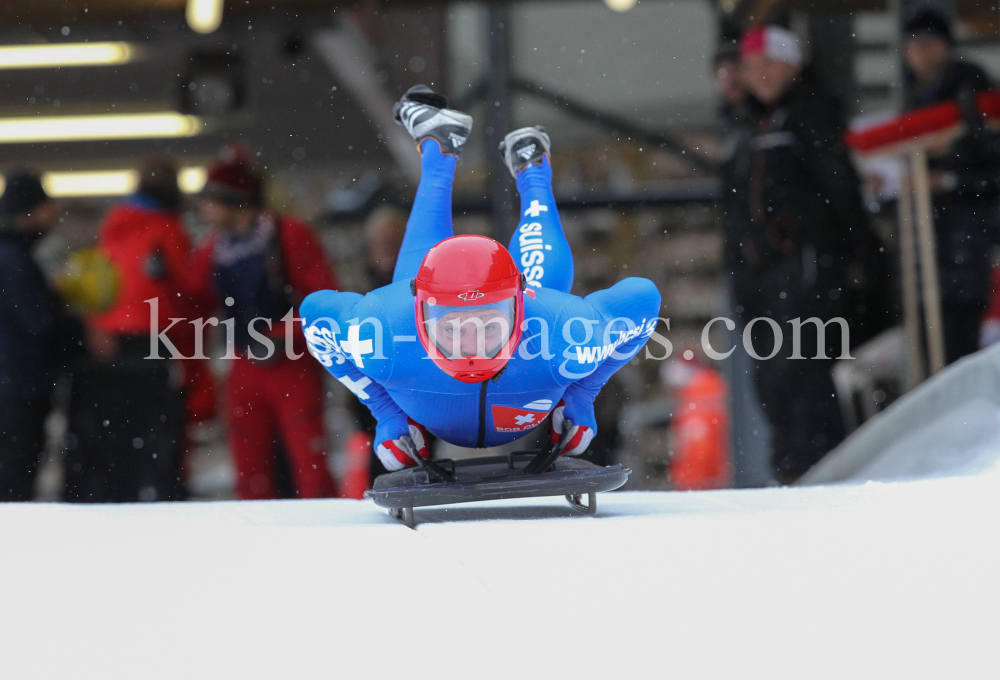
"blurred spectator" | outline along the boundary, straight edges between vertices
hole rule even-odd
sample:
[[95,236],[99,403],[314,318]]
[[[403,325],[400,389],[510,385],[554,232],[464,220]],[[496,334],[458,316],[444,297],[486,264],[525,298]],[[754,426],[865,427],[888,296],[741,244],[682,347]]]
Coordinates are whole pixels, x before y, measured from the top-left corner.
[[[757,317],[772,317],[788,340],[791,319],[817,317],[824,322],[846,315],[843,292],[847,287],[847,263],[866,228],[866,216],[861,203],[858,177],[840,140],[843,129],[836,104],[820,88],[802,78],[802,54],[796,35],[782,28],[770,26],[751,29],[741,40],[742,72],[756,108],[755,134],[740,147],[733,180],[746,199],[733,204],[735,232],[727,234],[735,279],[735,303],[745,325]],[[806,360],[791,360],[792,343],[786,341],[772,359],[756,361],[756,377],[760,397],[773,430],[773,474],[780,483],[792,483],[843,438],[843,426],[830,374],[834,359],[814,359],[824,348],[828,357],[839,356],[840,327],[834,322],[825,334],[827,347],[818,348],[816,324],[806,323],[801,330],[801,351]],[[757,356],[768,357],[774,348],[776,331],[767,322],[759,321],[751,328]]]
[[401,209],[391,206],[376,208],[369,216],[364,224],[364,233],[367,249],[366,268],[370,286],[369,291],[391,284],[396,262],[406,228],[407,216]]
[[[306,353],[305,340],[295,316],[299,302],[310,292],[339,287],[318,240],[308,225],[291,217],[277,215],[263,206],[263,181],[243,147],[235,146],[225,149],[219,161],[209,170],[207,183],[199,202],[200,213],[216,232],[197,252],[193,272],[199,288],[229,318],[221,323],[232,324],[233,347],[227,349],[231,367],[226,408],[229,446],[237,472],[237,494],[240,499],[278,498],[280,494],[279,466],[287,461],[294,495],[301,498],[332,497],[335,485],[328,470],[323,415],[322,367]],[[286,458],[277,453],[279,445]]]
[[[717,122],[720,140],[719,169],[722,191],[720,205],[723,211],[724,259],[724,282],[727,294],[724,316],[739,319],[740,325],[735,329],[737,338],[743,333],[742,320],[735,312],[734,283],[748,281],[748,273],[736,271],[747,267],[739,254],[740,235],[747,232],[746,177],[748,173],[749,154],[741,153],[755,132],[754,119],[742,73],[737,40],[723,39],[716,51],[714,61],[716,89],[720,99]],[[744,352],[736,352],[718,365],[728,386],[733,468],[733,483],[760,484],[770,478],[770,439],[763,423],[764,416],[754,379],[752,358]]]
[[[153,159],[141,169],[137,193],[108,211],[98,231],[98,250],[112,263],[121,282],[117,299],[107,310],[88,316],[88,325],[94,338],[96,359],[81,367],[74,375],[69,427],[72,445],[66,453],[65,499],[82,502],[115,502],[179,500],[185,496],[180,470],[183,418],[180,388],[180,369],[170,348],[151,332],[151,321],[162,332],[172,325],[170,319],[185,317],[183,290],[190,254],[190,244],[181,226],[181,194],[177,184],[177,167],[171,159]],[[181,329],[176,325],[168,338],[177,338]]]
[[753,119],[748,100],[748,93],[742,78],[738,46],[729,41],[723,41],[717,49],[714,60],[716,86],[721,100],[717,121],[721,143],[719,157],[722,186],[722,205],[724,212],[724,232],[726,236],[725,263],[730,276],[735,276],[735,270],[741,263],[737,250],[738,234],[746,230],[746,225],[738,222],[745,212],[740,206],[746,202],[745,186],[743,180],[747,173],[747,169],[738,167],[738,160],[747,161],[746,155],[740,156],[737,152],[753,134]]
[[83,325],[67,314],[64,304],[48,285],[44,275],[32,256],[33,245],[55,225],[58,215],[37,177],[33,173],[19,172],[8,177],[5,190],[0,200],[0,501],[27,501],[33,497],[35,476],[45,441],[44,422],[50,410],[55,377],[71,353],[82,345]]
[[929,162],[933,201],[946,356],[948,364],[978,349],[980,316],[986,308],[990,290],[989,247],[994,238],[993,203],[1000,193],[1000,155],[975,106],[975,94],[990,87],[988,76],[977,66],[959,61],[954,53],[951,31],[945,18],[931,9],[919,13],[905,23],[904,57],[906,66],[907,106],[912,109],[956,99],[962,111],[967,132],[948,147],[931,154]]
[[718,47],[714,56],[715,82],[721,101],[719,112],[719,120],[724,140],[732,126],[747,122],[749,115],[747,104],[747,90],[742,77],[738,46],[735,41],[725,40]]

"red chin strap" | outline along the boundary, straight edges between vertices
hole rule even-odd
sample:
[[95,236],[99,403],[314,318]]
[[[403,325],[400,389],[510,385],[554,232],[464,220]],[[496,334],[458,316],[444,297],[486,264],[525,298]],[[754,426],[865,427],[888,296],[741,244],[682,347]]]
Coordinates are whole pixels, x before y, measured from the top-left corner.
[[[521,340],[524,315],[524,295],[525,281],[509,253],[501,244],[487,237],[468,235],[452,237],[441,242],[429,251],[411,285],[415,298],[415,314],[418,336],[427,354],[441,370],[457,380],[468,383],[480,383],[500,375]],[[514,298],[515,312],[509,339],[494,357],[469,356],[453,359],[444,355],[430,338],[424,311],[424,304],[474,308]]]

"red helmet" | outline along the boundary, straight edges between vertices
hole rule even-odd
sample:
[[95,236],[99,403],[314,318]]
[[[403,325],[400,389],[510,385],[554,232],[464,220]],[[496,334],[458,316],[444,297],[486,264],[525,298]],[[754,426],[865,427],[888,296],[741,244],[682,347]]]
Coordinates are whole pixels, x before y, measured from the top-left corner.
[[428,251],[411,286],[415,299],[415,311],[419,338],[427,353],[440,369],[459,381],[471,383],[483,382],[497,375],[507,364],[522,335],[524,279],[510,254],[500,243],[484,236],[462,235],[443,240]]

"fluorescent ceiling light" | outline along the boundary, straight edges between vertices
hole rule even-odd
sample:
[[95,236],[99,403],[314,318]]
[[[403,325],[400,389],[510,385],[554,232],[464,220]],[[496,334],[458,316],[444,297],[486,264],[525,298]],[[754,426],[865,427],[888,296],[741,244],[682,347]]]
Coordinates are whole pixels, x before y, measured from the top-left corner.
[[197,32],[205,34],[214,32],[221,25],[224,0],[188,0],[186,7],[186,20],[191,29]]
[[[139,171],[128,169],[123,170],[52,172],[43,173],[41,179],[43,186],[50,197],[55,198],[98,196],[118,196],[132,194],[137,190],[139,182]],[[204,186],[207,175],[207,169],[201,166],[182,168],[178,174],[178,184],[183,192],[191,194],[199,192]],[[0,185],[4,179],[0,177]]]
[[23,45],[0,46],[0,69],[15,69],[69,66],[111,65],[126,63],[132,60],[134,51],[127,42],[99,42],[93,43]]
[[118,170],[112,171],[78,172],[47,172],[42,174],[41,180],[46,192],[50,197],[55,198],[89,196],[106,196],[123,195],[133,193],[138,185],[138,173],[133,170]]
[[630,10],[637,4],[637,0],[605,0],[605,4],[611,9],[615,11],[622,12]]
[[165,113],[77,116],[54,116],[15,118],[0,118],[0,143],[25,143],[32,142],[184,137],[197,135],[202,127],[198,117],[169,112]]

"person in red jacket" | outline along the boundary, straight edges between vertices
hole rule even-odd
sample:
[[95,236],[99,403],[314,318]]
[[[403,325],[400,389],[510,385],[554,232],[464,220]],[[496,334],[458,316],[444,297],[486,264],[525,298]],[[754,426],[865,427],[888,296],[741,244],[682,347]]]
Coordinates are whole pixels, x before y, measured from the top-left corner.
[[281,497],[281,464],[287,462],[293,494],[301,499],[333,496],[336,488],[327,467],[325,435],[322,414],[322,368],[309,358],[297,315],[297,306],[308,293],[339,287],[316,236],[307,224],[291,217],[279,215],[263,206],[263,182],[244,148],[237,146],[225,149],[219,161],[209,170],[207,182],[199,200],[200,213],[216,232],[197,252],[192,270],[201,287],[228,318],[219,325],[228,325],[227,356],[231,359],[226,410],[229,446],[237,472],[236,492],[240,499],[264,499]]
[[[86,318],[97,360],[81,366],[74,376],[70,422],[71,446],[65,458],[65,500],[88,502],[121,502],[183,499],[185,493],[180,471],[180,453],[183,436],[183,404],[178,380],[179,367],[151,330],[154,320],[160,329],[170,325],[169,318],[186,316],[184,290],[191,246],[181,224],[181,194],[177,184],[177,166],[171,159],[162,158],[149,161],[141,170],[137,193],[108,211],[98,233],[97,247],[120,277],[117,298],[109,308]],[[160,355],[161,361],[146,358]]]

